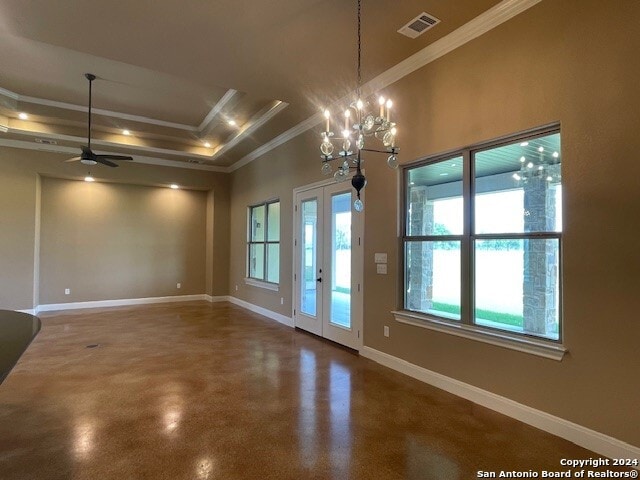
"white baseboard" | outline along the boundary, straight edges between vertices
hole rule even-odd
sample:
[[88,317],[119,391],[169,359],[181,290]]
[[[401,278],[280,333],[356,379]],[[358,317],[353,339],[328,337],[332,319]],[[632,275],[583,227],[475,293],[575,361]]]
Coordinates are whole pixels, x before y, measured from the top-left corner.
[[176,296],[154,297],[124,299],[92,301],[52,304],[39,305],[35,310],[39,312],[93,308],[98,308],[120,306],[126,306],[146,304],[177,302],[191,301],[206,300],[206,295],[200,294],[198,295],[186,295]]
[[230,302],[230,296],[217,296],[205,295],[207,301],[211,303],[224,302]]
[[213,302],[227,301],[251,311],[277,321],[282,324],[294,328],[294,323],[292,318],[250,303],[232,296],[225,296],[223,297],[213,297]]
[[640,448],[561,418],[519,403],[515,401],[418,366],[396,357],[369,347],[365,346],[360,350],[360,355],[392,369],[480,405],[513,418],[574,443],[580,446],[610,458],[627,458],[636,459],[640,458]]

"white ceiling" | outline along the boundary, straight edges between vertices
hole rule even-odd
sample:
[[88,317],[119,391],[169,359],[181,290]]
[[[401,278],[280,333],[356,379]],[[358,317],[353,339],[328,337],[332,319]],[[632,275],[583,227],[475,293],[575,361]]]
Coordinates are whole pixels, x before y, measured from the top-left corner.
[[[83,73],[94,72],[94,143],[100,151],[131,154],[136,159],[189,162],[208,167],[230,167],[251,157],[256,151],[353,90],[356,85],[356,1],[339,0],[272,0],[268,2],[229,0],[149,0],[123,1],[68,0],[59,3],[48,0],[0,0],[0,124],[10,127],[0,138],[26,145],[38,138],[51,139],[61,147],[78,147],[86,143],[86,109],[89,85]],[[363,82],[369,81],[498,4],[498,0],[404,0],[400,2],[362,0],[363,58]],[[442,20],[440,24],[416,39],[410,39],[395,32],[423,10]],[[28,112],[29,120],[19,120],[18,112]],[[132,136],[121,135],[124,128],[132,131]],[[229,126],[228,120],[236,120],[237,126]],[[523,0],[504,0],[504,4]]]

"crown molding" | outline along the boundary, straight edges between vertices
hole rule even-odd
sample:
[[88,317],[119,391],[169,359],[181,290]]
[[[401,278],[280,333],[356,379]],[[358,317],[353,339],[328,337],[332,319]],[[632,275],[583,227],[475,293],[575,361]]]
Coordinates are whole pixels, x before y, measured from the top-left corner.
[[213,160],[220,156],[230,149],[232,148],[245,138],[250,135],[259,128],[266,123],[278,113],[289,105],[287,102],[277,101],[276,104],[269,108],[266,112],[257,114],[254,118],[257,117],[255,121],[251,121],[248,127],[239,132],[230,140],[217,150],[214,153],[208,160]]
[[[361,86],[362,95],[367,96],[396,82],[404,77],[478,37],[541,2],[543,0],[504,0],[452,32],[407,58]],[[230,170],[234,171],[250,163],[275,148],[283,144],[319,124],[324,118],[320,112],[312,116],[278,136],[254,150],[230,166]],[[344,103],[355,94],[353,92],[339,100],[336,104]]]
[[283,144],[319,124],[325,118],[320,112],[311,117],[279,135],[243,157],[243,158],[233,164],[229,167],[231,172],[235,171],[244,166],[275,148]]
[[[198,131],[197,127],[189,125],[165,121],[142,116],[129,114],[96,108],[91,108],[94,114],[99,115],[127,120],[138,123],[142,123],[182,130],[194,132]],[[81,112],[86,113],[88,107],[68,103],[33,97],[18,95],[17,101],[22,102]]]
[[[155,153],[179,156],[194,159],[200,161],[210,161],[211,157],[207,155],[203,155],[186,152],[178,150],[160,148],[141,145],[117,143],[95,138],[91,140],[92,145],[98,145],[110,147],[124,148],[128,150],[132,150]],[[86,138],[68,135],[54,133],[40,132],[35,132],[28,130],[17,129],[13,127],[9,127],[9,132],[21,135],[25,135],[41,137],[86,144]]]
[[17,101],[20,97],[19,94],[16,93],[6,89],[0,87],[0,95],[5,96]]
[[[183,162],[175,160],[169,160],[153,157],[136,155],[134,162],[137,163],[187,169],[199,170],[223,173],[230,173],[229,167],[222,167],[189,162]],[[78,148],[60,145],[49,145],[26,141],[0,138],[0,147],[5,147],[21,149],[43,151],[55,153],[62,153],[72,155],[78,155]],[[95,153],[102,154],[118,154],[120,153],[104,150],[95,150]]]
[[198,133],[201,135],[207,135],[211,128],[211,124],[217,115],[218,116],[224,107],[235,95],[237,91],[233,89],[229,89],[210,111],[205,117],[201,123],[197,128]]

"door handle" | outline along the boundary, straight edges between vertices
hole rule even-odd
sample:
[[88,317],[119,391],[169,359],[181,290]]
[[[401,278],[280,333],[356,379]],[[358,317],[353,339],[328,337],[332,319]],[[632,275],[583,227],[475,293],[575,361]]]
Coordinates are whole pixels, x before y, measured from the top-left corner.
[[319,276],[316,280],[321,283],[322,282],[322,278],[320,277]]

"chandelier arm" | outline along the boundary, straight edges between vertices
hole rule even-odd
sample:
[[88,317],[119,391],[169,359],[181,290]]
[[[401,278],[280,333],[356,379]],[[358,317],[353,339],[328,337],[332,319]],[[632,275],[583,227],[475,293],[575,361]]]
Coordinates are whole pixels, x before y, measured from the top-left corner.
[[369,149],[365,148],[359,150],[361,151],[379,153],[383,153],[387,154],[390,153],[394,154],[398,152],[400,148],[396,147],[390,147],[390,148],[386,150]]

